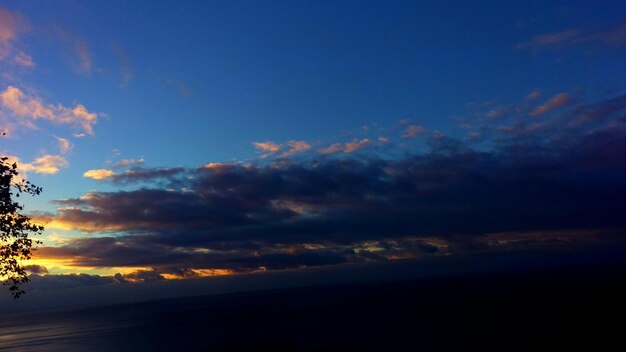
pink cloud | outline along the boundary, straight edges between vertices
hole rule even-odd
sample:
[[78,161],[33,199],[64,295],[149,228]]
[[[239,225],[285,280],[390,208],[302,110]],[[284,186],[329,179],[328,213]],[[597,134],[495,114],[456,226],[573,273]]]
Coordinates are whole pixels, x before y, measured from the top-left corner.
[[265,142],[255,142],[254,144],[255,148],[256,148],[262,151],[267,152],[273,153],[277,152],[282,148],[279,144],[269,141]]
[[424,132],[425,130],[422,126],[416,125],[410,125],[406,127],[402,136],[404,138],[414,138],[418,135]]
[[566,93],[561,93],[556,95],[548,101],[543,104],[536,107],[530,112],[530,116],[540,116],[545,114],[559,107],[569,104],[572,100],[570,96]]
[[599,44],[604,45],[619,46],[626,43],[626,24],[621,24],[607,31],[590,31],[576,28],[554,33],[543,34],[535,36],[529,41],[516,45],[516,49],[534,51],[545,48],[553,48],[571,46],[585,44]]
[[63,154],[64,154],[71,150],[72,146],[71,142],[67,139],[59,137],[55,137],[58,143],[59,149],[62,155]]
[[280,156],[285,157],[290,156],[299,153],[307,151],[311,149],[311,145],[304,141],[291,141],[287,142],[289,149],[284,153]]
[[343,151],[347,153],[351,153],[359,150],[363,148],[371,143],[369,139],[364,139],[360,140],[354,140],[350,143],[346,143],[344,148]]
[[12,63],[21,67],[27,68],[31,68],[36,66],[31,56],[21,51],[20,50],[13,58]]
[[342,150],[343,148],[341,143],[336,143],[324,148],[320,149],[317,151],[321,154],[327,155],[330,154],[335,153]]
[[123,46],[119,42],[114,42],[112,45],[113,52],[119,61],[120,63],[121,86],[123,87],[128,85],[132,81],[134,74],[132,67],[132,62],[127,52]]
[[534,89],[533,91],[529,93],[526,97],[526,100],[531,101],[535,100],[541,97],[541,90],[537,89]]
[[26,18],[19,14],[8,10],[0,5],[0,42],[10,42],[16,40],[20,32],[26,31],[29,27],[28,20],[27,22]]
[[[3,60],[11,55],[14,43],[17,39],[20,33],[28,30],[30,26],[26,18],[19,14],[8,10],[0,6],[0,60]],[[14,60],[17,58],[18,62],[20,58],[18,53]]]
[[[81,127],[86,134],[93,134],[93,126],[96,122],[98,114],[89,112],[84,105],[78,104],[72,108],[66,107],[60,104],[55,105],[49,104],[45,104],[40,98],[28,95],[18,88],[9,85],[6,90],[0,93],[0,109],[7,111],[16,116],[23,119],[17,122],[30,127],[35,127],[33,121],[40,119],[51,121],[58,124],[66,124],[77,125]],[[31,120],[23,120],[24,118]]]
[[86,74],[90,74],[92,70],[92,62],[91,55],[87,41],[83,38],[64,29],[59,27],[55,27],[54,30],[60,40],[69,50],[75,58],[72,62],[72,66],[77,73]]
[[529,41],[521,43],[516,46],[517,49],[528,49],[532,50],[537,49],[542,47],[546,47],[560,45],[571,42],[577,38],[579,38],[581,34],[581,30],[577,29],[572,29],[554,33],[544,34],[535,36]]

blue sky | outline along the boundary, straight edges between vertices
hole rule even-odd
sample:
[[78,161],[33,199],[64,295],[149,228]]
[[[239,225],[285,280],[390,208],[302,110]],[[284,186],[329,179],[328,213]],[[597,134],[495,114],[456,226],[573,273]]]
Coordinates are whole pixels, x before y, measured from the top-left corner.
[[[621,146],[625,85],[626,8],[618,1],[447,2],[359,1],[219,1],[155,2],[3,1],[0,5],[0,91],[6,96],[0,103],[0,120],[9,132],[0,151],[19,158],[24,175],[45,190],[40,198],[25,200],[29,209],[48,221],[42,254],[56,260],[49,272],[125,273],[138,280],[147,271],[173,276],[172,267],[209,275],[211,270],[248,271],[270,266],[227,256],[213,262],[190,258],[160,263],[154,255],[139,253],[134,264],[105,256],[76,259],[97,241],[111,241],[119,235],[132,247],[146,236],[171,239],[176,228],[141,217],[152,211],[181,222],[184,233],[175,235],[191,239],[170,249],[220,251],[198,237],[220,238],[237,233],[249,221],[284,216],[274,231],[303,231],[288,226],[327,216],[328,223],[310,225],[320,231],[302,241],[281,239],[264,242],[269,230],[257,228],[226,247],[263,243],[249,255],[268,255],[287,266],[332,264],[334,260],[367,260],[341,257],[342,250],[371,253],[401,251],[377,258],[416,257],[415,248],[453,251],[449,236],[472,231],[488,237],[497,232],[599,229],[601,208],[591,208],[587,221],[573,222],[566,219],[583,211],[553,194],[533,201],[507,198],[531,208],[535,202],[563,207],[562,222],[551,222],[536,214],[517,210],[533,227],[509,223],[481,229],[468,219],[467,230],[446,226],[422,225],[409,221],[394,234],[383,234],[384,220],[371,225],[382,233],[343,237],[329,225],[346,226],[347,218],[365,216],[353,195],[359,193],[390,203],[370,208],[390,213],[389,218],[420,217],[422,205],[401,197],[402,173],[428,167],[411,180],[450,191],[430,194],[431,204],[447,205],[445,214],[423,211],[444,222],[461,217],[455,204],[486,190],[469,181],[478,170],[492,170],[486,178],[497,196],[524,197],[507,191],[504,169],[527,177],[513,183],[523,189],[550,189],[534,168],[524,163],[531,159],[538,164],[570,159],[572,167],[582,173],[590,167],[581,161],[579,144],[617,127],[612,146]],[[593,196],[583,190],[589,186],[608,187],[623,176],[618,157],[607,146],[588,153],[605,162],[602,172],[566,189],[583,200]],[[168,196],[159,191],[170,191],[182,196],[170,204],[198,204],[198,228],[184,228],[191,219],[175,214],[180,208],[147,209]],[[188,192],[237,192],[229,201],[187,199]],[[114,206],[126,201],[131,209],[146,206],[145,213],[120,220]],[[279,257],[295,245],[306,249],[305,265]],[[377,189],[364,175],[390,176],[390,184]],[[507,204],[495,196],[492,204],[468,202],[478,209],[495,211],[494,204]],[[281,182],[291,182],[291,193],[271,188]],[[462,188],[444,178],[457,171]],[[617,212],[604,223],[621,226]],[[334,177],[314,177],[318,166]],[[397,209],[405,203],[415,206],[409,214]],[[227,173],[234,184],[215,176],[220,172]],[[316,188],[322,199],[311,198],[309,188]],[[489,154],[469,158],[467,150]],[[259,201],[254,206],[237,202],[243,199]],[[470,160],[478,164],[459,169],[455,168]],[[579,122],[590,116],[602,116],[592,122]],[[552,183],[567,175],[562,169]],[[259,187],[250,195],[244,186]],[[268,189],[268,198],[256,199]]]

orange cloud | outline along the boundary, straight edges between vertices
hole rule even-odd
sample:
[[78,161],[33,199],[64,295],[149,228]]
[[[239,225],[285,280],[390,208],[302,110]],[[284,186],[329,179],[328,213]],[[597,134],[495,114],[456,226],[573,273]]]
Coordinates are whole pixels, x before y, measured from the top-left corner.
[[341,144],[340,143],[336,143],[336,144],[331,145],[328,147],[320,149],[317,151],[321,154],[323,154],[325,155],[334,153],[342,150],[343,148]]
[[256,148],[262,151],[273,153],[277,152],[281,149],[280,145],[270,141],[266,141],[268,142],[255,142],[254,144],[255,148]]
[[310,150],[311,149],[311,145],[304,141],[290,141],[286,143],[289,145],[289,149],[284,153],[280,156],[285,157],[290,156],[299,153]]
[[45,155],[35,159],[31,164],[23,164],[19,167],[26,172],[32,171],[39,174],[55,174],[59,172],[59,168],[63,167],[64,168],[70,164],[61,156],[57,155]]
[[359,150],[370,144],[370,140],[368,139],[364,139],[360,140],[354,140],[350,143],[346,143],[344,148],[343,151],[347,153],[351,153]]
[[11,156],[7,156],[8,160],[6,161],[10,164],[17,163],[18,167],[18,170],[22,173],[34,172],[40,174],[54,175],[60,171],[60,168],[66,168],[69,164],[65,158],[59,155],[44,155],[35,159],[33,162],[29,163],[22,162],[19,157]]
[[105,180],[115,175],[113,171],[105,169],[93,169],[86,171],[83,175],[83,177],[88,178],[94,179],[95,180]]
[[[45,104],[39,97],[30,96],[26,94],[18,88],[9,85],[6,90],[0,93],[0,109],[4,109],[18,117],[25,118],[29,118],[33,120],[44,119],[59,124],[69,124],[81,126],[86,134],[93,134],[93,126],[97,120],[97,114],[89,112],[84,105],[78,104],[71,109],[60,104],[55,105],[49,104]],[[19,122],[30,127],[34,127],[33,121],[21,120]]]
[[556,95],[548,101],[541,105],[533,109],[530,113],[531,116],[540,116],[545,114],[552,110],[562,106],[566,105],[571,102],[571,97],[566,93],[561,93]]

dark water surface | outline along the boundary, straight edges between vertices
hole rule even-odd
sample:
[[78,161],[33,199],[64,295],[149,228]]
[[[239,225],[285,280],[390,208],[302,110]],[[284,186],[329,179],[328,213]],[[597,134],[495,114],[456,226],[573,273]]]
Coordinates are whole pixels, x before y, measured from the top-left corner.
[[532,350],[609,350],[626,351],[626,304],[626,271],[621,268],[600,267],[592,269],[555,269],[442,278],[431,278],[392,283],[340,285],[175,299],[109,306],[89,307],[6,314],[0,323],[0,350],[7,351],[327,351],[374,351],[497,350],[525,351]]

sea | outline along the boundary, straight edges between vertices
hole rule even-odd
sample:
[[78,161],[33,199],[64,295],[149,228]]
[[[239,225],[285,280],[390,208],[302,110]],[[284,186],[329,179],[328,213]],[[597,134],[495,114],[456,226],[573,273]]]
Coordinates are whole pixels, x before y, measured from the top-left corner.
[[568,351],[572,350],[603,351],[625,351],[626,347],[623,329],[626,324],[626,270],[622,267],[583,267],[519,270],[490,273],[433,277],[387,282],[340,284],[207,295],[108,305],[93,305],[3,313],[0,322],[0,351],[6,351],[470,351]]

